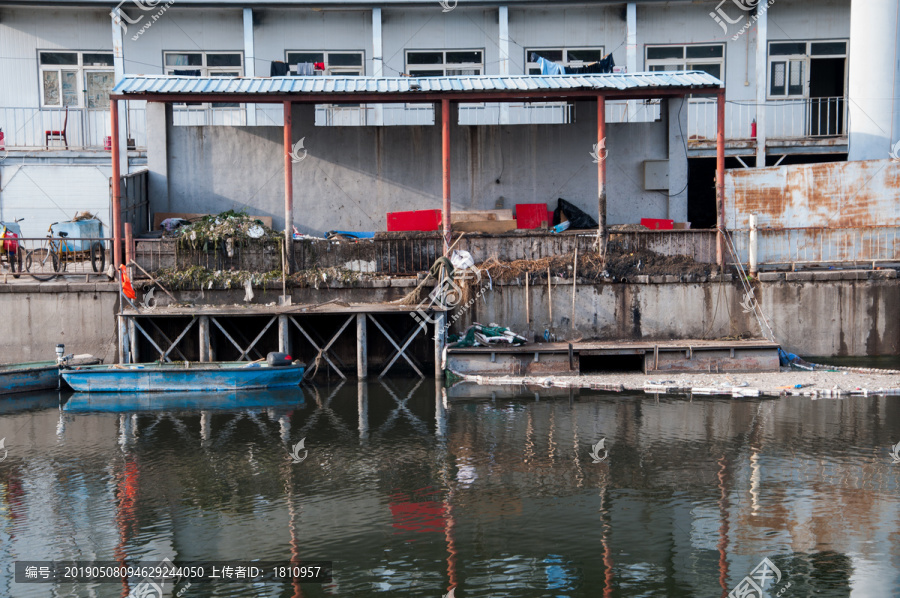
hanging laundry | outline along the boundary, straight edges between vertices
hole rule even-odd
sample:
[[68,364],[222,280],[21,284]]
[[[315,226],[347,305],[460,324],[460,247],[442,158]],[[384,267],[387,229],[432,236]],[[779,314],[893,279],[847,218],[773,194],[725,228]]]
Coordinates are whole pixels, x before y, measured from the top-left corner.
[[314,63],[310,62],[297,63],[297,76],[315,76],[314,67]]
[[287,76],[289,72],[289,66],[285,63],[281,61],[272,61],[270,68],[270,77],[280,77]]
[[315,62],[314,65],[314,69],[316,70],[325,71],[324,62]]
[[566,69],[557,63],[547,60],[533,52],[531,55],[531,61],[536,63],[540,66],[542,75],[558,75],[567,74]]
[[615,66],[615,63],[612,54],[599,61],[586,64],[579,67],[567,67],[567,74],[599,74],[612,73]]

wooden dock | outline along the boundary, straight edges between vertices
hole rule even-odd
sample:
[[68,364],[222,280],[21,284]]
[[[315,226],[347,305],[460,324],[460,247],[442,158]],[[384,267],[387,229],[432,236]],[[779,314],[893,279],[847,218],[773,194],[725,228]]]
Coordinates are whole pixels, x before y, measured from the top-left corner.
[[[778,345],[765,340],[661,340],[657,341],[603,341],[536,343],[517,346],[501,345],[487,347],[447,348],[447,369],[463,374],[486,375],[579,375],[588,371],[607,371],[619,369],[623,365],[633,371],[639,369],[645,373],[662,372],[752,372],[779,371]],[[583,367],[590,360],[590,367]]]

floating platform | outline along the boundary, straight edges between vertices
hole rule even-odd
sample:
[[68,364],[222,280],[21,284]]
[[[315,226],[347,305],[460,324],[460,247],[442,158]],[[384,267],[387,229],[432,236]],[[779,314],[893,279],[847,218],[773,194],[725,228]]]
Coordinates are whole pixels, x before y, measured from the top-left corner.
[[504,376],[573,375],[604,371],[681,372],[721,373],[726,372],[767,372],[779,370],[778,344],[763,340],[719,341],[695,340],[668,340],[664,341],[597,341],[538,343],[517,346],[499,345],[484,347],[448,348],[446,368],[460,374]]

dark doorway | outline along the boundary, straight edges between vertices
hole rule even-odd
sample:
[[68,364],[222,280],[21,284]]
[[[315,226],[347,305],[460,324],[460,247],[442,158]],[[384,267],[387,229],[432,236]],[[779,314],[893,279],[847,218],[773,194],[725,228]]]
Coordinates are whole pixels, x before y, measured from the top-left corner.
[[810,99],[809,122],[809,136],[838,136],[844,134],[845,85],[845,66],[846,58],[811,58],[810,63],[810,74],[809,93]]
[[[716,158],[693,158],[689,160],[688,179],[688,220],[691,224],[691,228],[715,228],[717,223],[715,196]],[[725,162],[726,169],[743,167],[737,159],[726,157]],[[743,161],[752,167],[755,163],[755,157],[744,156]]]

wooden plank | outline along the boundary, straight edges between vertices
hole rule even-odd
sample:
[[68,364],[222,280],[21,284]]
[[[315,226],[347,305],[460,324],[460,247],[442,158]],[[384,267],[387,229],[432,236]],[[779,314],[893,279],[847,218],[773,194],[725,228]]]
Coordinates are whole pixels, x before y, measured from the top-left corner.
[[494,221],[513,220],[513,210],[509,209],[499,209],[495,210],[480,210],[454,211],[451,215],[451,223],[455,224],[459,222],[484,221]]
[[509,232],[516,230],[517,226],[516,220],[502,220],[490,221],[480,220],[482,221],[460,222],[454,225],[453,230],[461,232],[500,233]]
[[[162,221],[168,218],[181,218],[193,222],[201,219],[210,214],[186,213],[178,213],[159,212],[154,213],[153,226],[153,230],[160,230]],[[273,222],[272,217],[264,216],[251,215],[248,217],[262,221],[265,226],[272,229]]]

